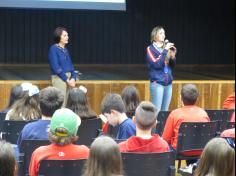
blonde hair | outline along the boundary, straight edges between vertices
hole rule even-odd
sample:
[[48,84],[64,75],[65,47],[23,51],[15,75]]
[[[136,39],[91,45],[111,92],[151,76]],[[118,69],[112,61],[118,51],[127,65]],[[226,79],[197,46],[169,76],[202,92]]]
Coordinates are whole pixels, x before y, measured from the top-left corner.
[[155,42],[155,38],[159,30],[164,29],[162,26],[158,26],[154,28],[153,29],[151,33],[151,40],[150,38],[151,42],[151,43]]
[[93,142],[91,146],[89,158],[86,163],[84,171],[83,176],[108,176],[123,175],[123,171],[122,160],[118,145],[112,138],[103,136],[98,138]]
[[222,176],[234,176],[235,174],[235,165],[234,167],[235,159],[235,153],[234,149],[229,146],[225,139],[219,138],[214,138],[206,145],[202,154],[200,160],[199,164],[195,172],[195,176],[203,176],[207,175]]

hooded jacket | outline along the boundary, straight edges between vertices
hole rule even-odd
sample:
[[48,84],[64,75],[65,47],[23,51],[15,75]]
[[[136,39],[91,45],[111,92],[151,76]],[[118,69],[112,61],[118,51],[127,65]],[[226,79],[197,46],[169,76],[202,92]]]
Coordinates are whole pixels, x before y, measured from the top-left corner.
[[145,152],[149,153],[151,152],[155,153],[167,152],[170,150],[167,142],[160,137],[160,136],[155,134],[155,135],[151,136],[153,137],[149,139],[143,139],[140,137],[134,136],[130,138],[126,141],[123,142],[119,144],[120,150],[122,152]]

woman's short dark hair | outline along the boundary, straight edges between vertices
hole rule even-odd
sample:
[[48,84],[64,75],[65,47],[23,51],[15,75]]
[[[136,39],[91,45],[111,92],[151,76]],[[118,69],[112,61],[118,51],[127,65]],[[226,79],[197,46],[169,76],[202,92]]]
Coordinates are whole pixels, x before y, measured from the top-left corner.
[[188,84],[184,85],[181,91],[181,94],[182,100],[185,106],[186,105],[195,105],[196,102],[199,95],[198,89],[197,89],[196,85],[192,84]]
[[55,43],[59,43],[61,39],[62,32],[65,31],[67,32],[67,29],[63,27],[57,27],[54,32],[53,39]]
[[13,148],[12,148],[11,144],[5,141],[1,141],[0,139],[0,176],[14,176],[16,171],[16,161]]

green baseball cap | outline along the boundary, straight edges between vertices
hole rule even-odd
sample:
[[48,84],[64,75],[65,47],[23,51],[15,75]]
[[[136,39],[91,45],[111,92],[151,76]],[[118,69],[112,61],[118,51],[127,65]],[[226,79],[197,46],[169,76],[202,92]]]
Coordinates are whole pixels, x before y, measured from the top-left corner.
[[[80,117],[71,110],[66,108],[61,108],[63,109],[56,110],[53,115],[51,120],[50,127],[50,131],[56,135],[60,136],[64,136],[76,135],[79,127],[81,123],[81,121]],[[61,134],[56,132],[57,127],[58,128],[63,128],[69,133],[65,134]]]

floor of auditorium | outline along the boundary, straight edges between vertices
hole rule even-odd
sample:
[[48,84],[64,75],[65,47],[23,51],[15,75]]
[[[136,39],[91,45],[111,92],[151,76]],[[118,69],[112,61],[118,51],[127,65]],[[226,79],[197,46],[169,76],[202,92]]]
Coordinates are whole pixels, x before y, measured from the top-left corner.
[[[76,69],[82,73],[81,80],[148,80],[148,70],[146,65],[75,65]],[[235,65],[213,65],[215,66],[207,65],[177,65],[173,73],[175,80],[235,80]],[[2,64],[0,67],[0,80],[50,80],[50,70],[48,66],[49,65],[6,65]]]

